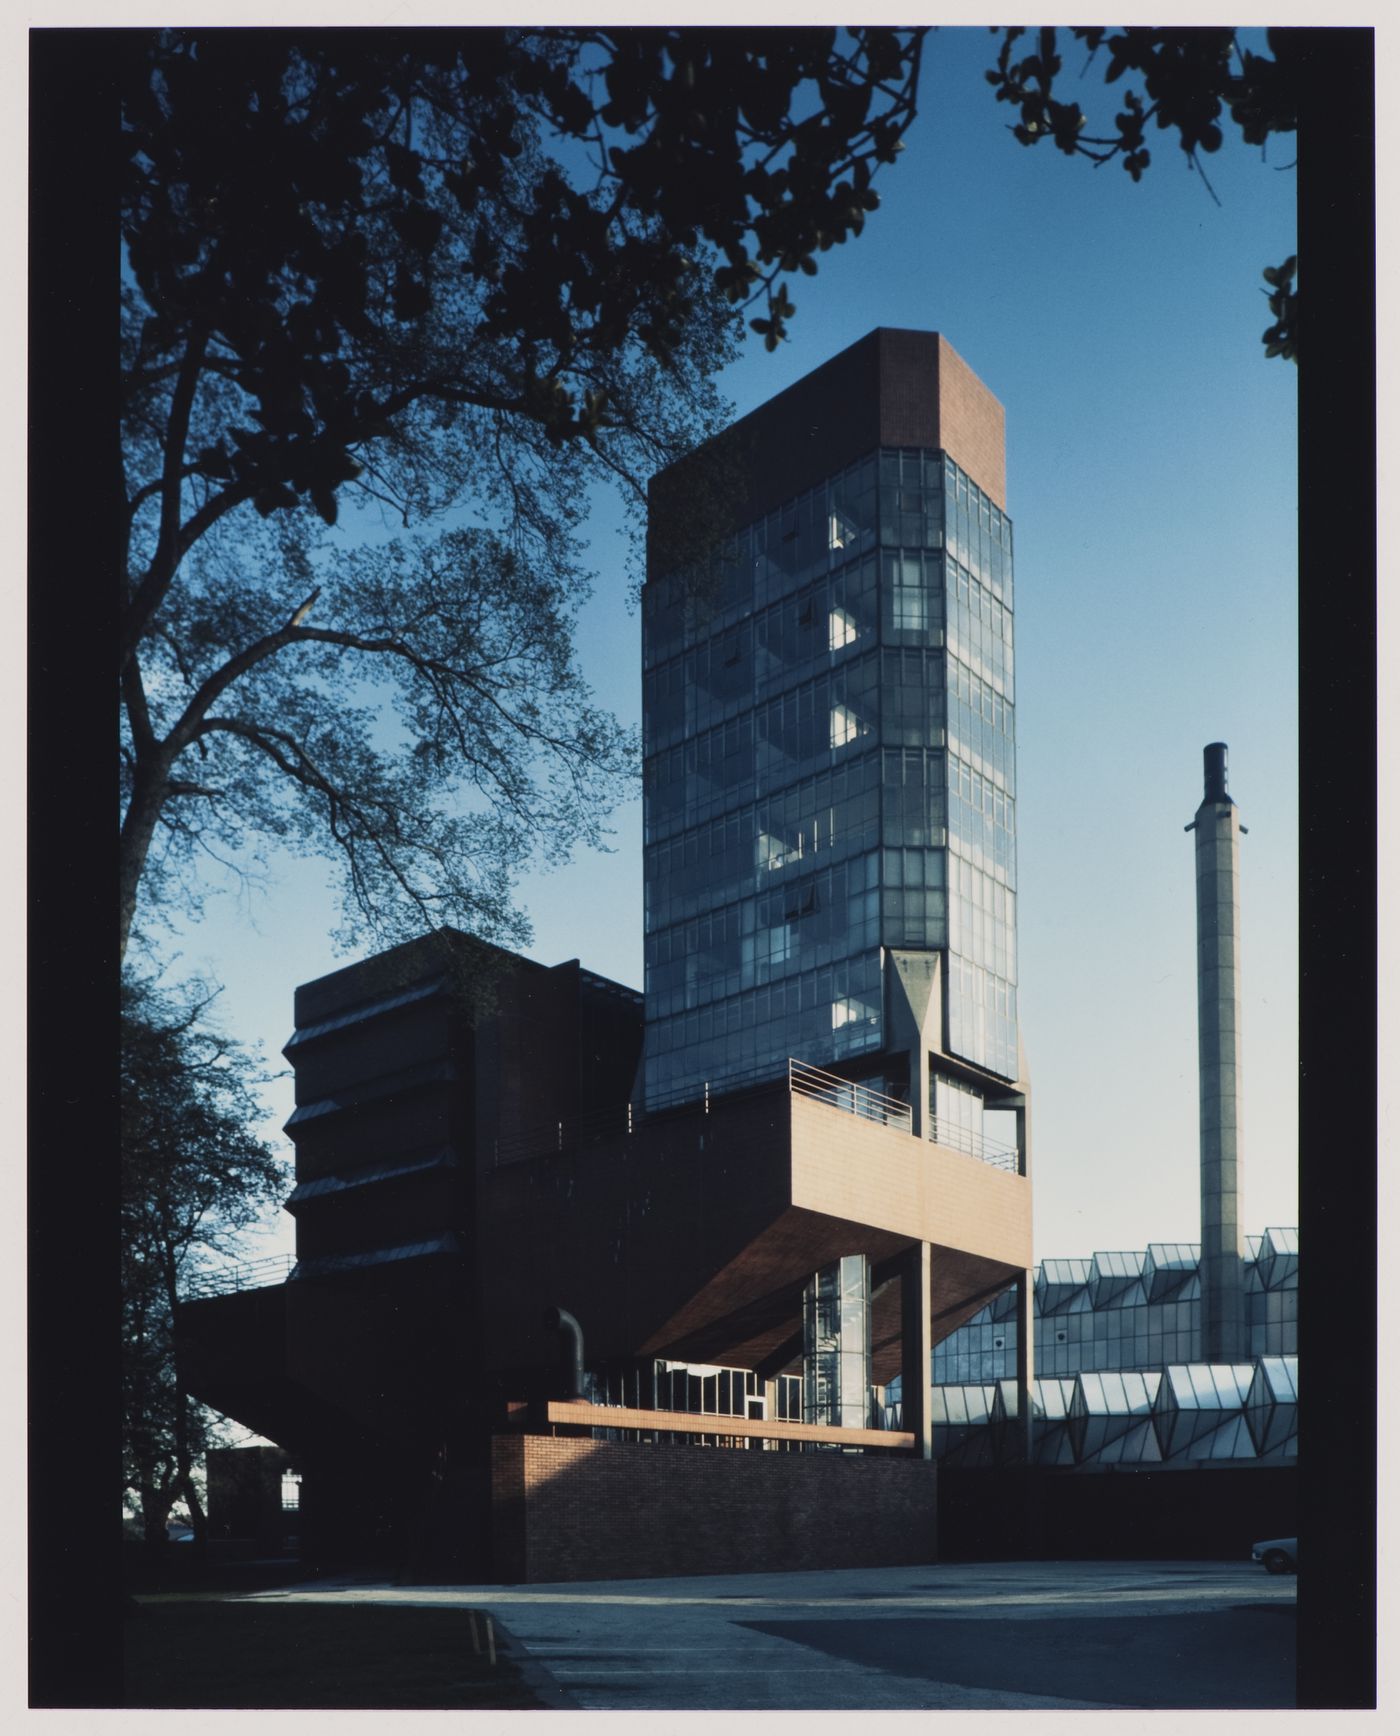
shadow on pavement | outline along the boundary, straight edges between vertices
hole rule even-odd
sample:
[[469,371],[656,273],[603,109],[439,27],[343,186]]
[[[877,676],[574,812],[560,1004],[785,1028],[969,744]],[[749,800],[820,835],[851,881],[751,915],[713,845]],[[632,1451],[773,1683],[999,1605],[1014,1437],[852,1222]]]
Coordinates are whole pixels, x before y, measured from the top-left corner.
[[1295,1610],[1288,1605],[1230,1609],[1207,1613],[984,1619],[972,1617],[746,1622],[737,1625],[804,1645],[834,1658],[912,1678],[991,1690],[1153,1709],[1223,1709],[1292,1708],[1295,1704]]

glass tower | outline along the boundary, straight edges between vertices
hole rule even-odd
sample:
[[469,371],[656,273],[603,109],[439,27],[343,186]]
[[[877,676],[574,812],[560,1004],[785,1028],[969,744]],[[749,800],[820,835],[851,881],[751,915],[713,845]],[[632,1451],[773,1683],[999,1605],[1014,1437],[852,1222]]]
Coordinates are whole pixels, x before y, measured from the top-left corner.
[[652,1109],[781,1074],[789,1056],[906,1094],[910,1062],[888,1051],[884,986],[889,948],[941,954],[943,1071],[935,1054],[929,1111],[941,1125],[980,1140],[986,1086],[1017,1079],[1014,675],[1012,524],[997,502],[944,448],[879,443],[725,533],[705,561],[651,575],[644,592],[646,1102]]

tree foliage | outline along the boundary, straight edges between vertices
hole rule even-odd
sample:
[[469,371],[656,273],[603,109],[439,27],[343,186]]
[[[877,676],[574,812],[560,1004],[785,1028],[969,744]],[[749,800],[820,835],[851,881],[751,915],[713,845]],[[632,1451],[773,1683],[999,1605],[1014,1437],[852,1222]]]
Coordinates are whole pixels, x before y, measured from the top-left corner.
[[[148,902],[193,893],[192,857],[241,861],[260,838],[324,852],[341,862],[348,911],[381,940],[450,920],[510,940],[509,878],[541,836],[557,851],[599,835],[600,817],[635,763],[635,745],[594,708],[570,656],[571,610],[587,586],[578,535],[587,489],[606,478],[640,504],[645,477],[718,426],[711,375],[731,354],[741,309],[772,348],[794,311],[785,280],[858,231],[878,201],[871,180],[913,117],[921,33],[919,31],[435,30],[403,33],[215,31],[132,33],[125,96],[123,480],[128,512],[121,583],[123,740],[122,947],[143,885]],[[366,547],[351,559],[329,533],[347,510]],[[448,538],[429,545],[422,527],[451,511]],[[388,521],[418,540],[386,547]]]
[[[1272,135],[1297,133],[1300,71],[1296,36],[1288,31],[1267,31],[1268,56],[1242,46],[1237,29],[1216,27],[1160,28],[1133,26],[1115,30],[1103,27],[1074,27],[1069,34],[1086,46],[1091,64],[1102,53],[1105,84],[1126,80],[1113,132],[1089,132],[1089,119],[1077,101],[1063,99],[1063,63],[1056,29],[1003,28],[996,66],[985,74],[999,101],[1013,104],[1020,117],[1010,130],[1027,147],[1049,140],[1065,155],[1086,157],[1098,167],[1117,159],[1136,183],[1150,164],[1149,127],[1176,135],[1178,146],[1209,188],[1201,157],[1218,151],[1223,141],[1222,119],[1228,114],[1245,143],[1265,147]],[[1264,272],[1275,322],[1263,335],[1267,355],[1297,360],[1297,298],[1291,287],[1297,256]],[[1018,55],[1019,45],[1029,33],[1034,40],[1029,52]]]
[[243,1048],[214,1030],[207,1021],[208,993],[170,995],[127,975],[123,983],[121,1017],[121,1267],[123,1466],[125,1488],[138,1505],[148,1544],[159,1546],[172,1503],[183,1497],[200,1533],[205,1519],[193,1475],[209,1438],[210,1418],[181,1388],[174,1356],[174,1312],[182,1284],[212,1254],[230,1252],[236,1235],[280,1197],[285,1178],[282,1164],[251,1130],[259,1113],[257,1065]]

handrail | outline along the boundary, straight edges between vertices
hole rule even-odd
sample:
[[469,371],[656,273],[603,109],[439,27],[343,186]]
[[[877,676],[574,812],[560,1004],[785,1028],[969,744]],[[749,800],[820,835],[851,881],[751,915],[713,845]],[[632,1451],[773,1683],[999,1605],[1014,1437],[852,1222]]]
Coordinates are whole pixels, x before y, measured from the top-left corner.
[[193,1273],[181,1286],[183,1300],[192,1300],[274,1286],[285,1281],[296,1263],[296,1255],[280,1254]]
[[930,1121],[929,1138],[934,1142],[973,1157],[984,1164],[1015,1174],[1021,1170],[1017,1150],[973,1132],[947,1119],[934,1117]]
[[516,1160],[576,1149],[581,1146],[616,1137],[624,1137],[633,1131],[635,1115],[631,1102],[581,1116],[559,1117],[498,1138],[493,1143],[493,1167]]
[[899,1099],[862,1084],[790,1058],[787,1065],[790,1092],[822,1102],[865,1119],[899,1127],[908,1133],[912,1125],[911,1107]]
[[778,1420],[756,1420],[713,1413],[676,1412],[593,1404],[588,1402],[551,1400],[546,1405],[546,1419],[549,1424],[643,1430],[650,1432],[804,1441],[882,1449],[911,1450],[916,1443],[912,1432],[831,1426]]
[[[761,1068],[744,1077],[726,1079],[724,1093],[716,1092],[708,1081],[667,1103],[653,1105],[653,1111],[687,1106],[706,1115],[721,1100],[767,1087],[786,1087],[789,1093],[825,1103],[843,1112],[908,1133],[912,1132],[912,1110],[906,1102],[870,1086],[790,1057],[783,1073]],[[522,1159],[576,1150],[588,1145],[631,1135],[646,1117],[631,1102],[583,1116],[560,1117],[495,1139],[492,1167]],[[1019,1174],[1020,1164],[1017,1149],[978,1134],[949,1119],[931,1118],[927,1138],[1010,1174]]]

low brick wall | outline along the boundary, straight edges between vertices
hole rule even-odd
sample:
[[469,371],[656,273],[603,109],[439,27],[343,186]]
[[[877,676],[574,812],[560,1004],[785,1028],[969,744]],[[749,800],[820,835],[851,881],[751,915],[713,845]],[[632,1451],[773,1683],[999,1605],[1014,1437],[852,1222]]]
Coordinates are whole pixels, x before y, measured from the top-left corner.
[[494,1577],[503,1582],[551,1583],[556,1581],[917,1564],[935,1559],[937,1512],[935,1465],[883,1454],[800,1453],[623,1443],[529,1435],[501,1435],[492,1439],[492,1529]]

